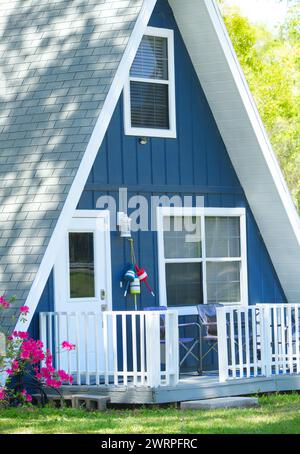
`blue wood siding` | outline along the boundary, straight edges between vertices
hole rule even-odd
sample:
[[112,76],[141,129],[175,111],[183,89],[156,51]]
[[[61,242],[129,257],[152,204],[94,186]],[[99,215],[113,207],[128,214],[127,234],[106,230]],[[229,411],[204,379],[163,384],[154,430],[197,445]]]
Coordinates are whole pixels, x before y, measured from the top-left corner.
[[[82,195],[78,208],[83,209],[95,209],[98,197],[104,194],[111,195],[117,200],[119,187],[128,187],[128,197],[139,194],[144,196],[150,201],[151,195],[201,195],[205,197],[205,206],[210,207],[246,207],[247,213],[248,270],[250,304],[269,302],[285,302],[285,297],[265,246],[225,147],[171,11],[167,1],[161,0],[157,4],[149,25],[153,26],[173,29],[175,33],[175,63],[177,139],[151,138],[146,145],[139,145],[137,137],[125,136],[123,130],[123,97],[121,96]],[[154,299],[143,286],[140,302],[142,307],[159,305],[158,279],[157,237],[155,232],[139,232],[134,235],[138,262],[146,269],[150,277],[149,281],[157,293]],[[123,292],[120,288],[120,275],[125,263],[129,260],[129,250],[127,242],[120,238],[119,233],[111,232],[111,238],[113,309],[133,309],[132,298],[124,299]],[[49,290],[52,284],[52,275],[37,310],[47,307],[53,308],[53,291]]]
[[54,310],[54,285],[53,272],[51,272],[39,302],[37,310],[34,314],[29,330],[30,334],[33,338],[38,339],[39,337],[39,312],[48,312]]

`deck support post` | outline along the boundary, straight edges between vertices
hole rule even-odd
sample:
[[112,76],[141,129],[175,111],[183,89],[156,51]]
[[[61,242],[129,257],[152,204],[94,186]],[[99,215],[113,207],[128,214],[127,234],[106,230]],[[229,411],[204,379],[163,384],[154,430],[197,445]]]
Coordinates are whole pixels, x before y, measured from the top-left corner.
[[147,385],[154,388],[159,386],[161,382],[161,368],[160,335],[160,313],[152,313],[148,312],[146,319],[146,359],[147,363],[146,367],[147,373]]
[[179,365],[180,361],[179,354],[179,344],[178,321],[178,313],[169,311],[166,317],[166,384],[172,386],[176,386],[179,380]]
[[269,305],[260,305],[259,308],[261,315],[260,319],[261,321],[261,331],[262,335],[261,338],[263,358],[262,364],[264,365],[265,369],[265,376],[269,378],[272,374],[272,356],[271,333],[270,334],[271,327],[271,309]]

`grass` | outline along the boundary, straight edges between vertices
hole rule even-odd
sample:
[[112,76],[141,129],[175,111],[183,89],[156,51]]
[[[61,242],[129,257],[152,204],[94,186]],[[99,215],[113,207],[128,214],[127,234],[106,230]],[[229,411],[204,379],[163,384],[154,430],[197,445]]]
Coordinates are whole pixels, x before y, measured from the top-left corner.
[[86,434],[124,434],[128,433],[139,434],[271,434],[300,434],[300,394],[278,394],[259,398],[261,407],[250,409],[232,409],[208,411],[181,411],[173,407],[163,408],[158,407],[134,409],[111,409],[104,413],[90,412],[68,408],[63,409],[45,408],[37,408],[5,409],[0,410],[0,434],[73,434],[77,433]]

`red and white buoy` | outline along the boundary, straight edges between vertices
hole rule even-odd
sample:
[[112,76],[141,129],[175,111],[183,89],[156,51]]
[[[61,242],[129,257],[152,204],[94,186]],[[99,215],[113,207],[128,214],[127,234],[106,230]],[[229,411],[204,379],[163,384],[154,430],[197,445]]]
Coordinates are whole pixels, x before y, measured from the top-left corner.
[[149,291],[154,298],[155,295],[148,282],[148,275],[144,268],[139,268],[137,264],[135,266],[136,273],[140,282],[144,282],[146,285]]

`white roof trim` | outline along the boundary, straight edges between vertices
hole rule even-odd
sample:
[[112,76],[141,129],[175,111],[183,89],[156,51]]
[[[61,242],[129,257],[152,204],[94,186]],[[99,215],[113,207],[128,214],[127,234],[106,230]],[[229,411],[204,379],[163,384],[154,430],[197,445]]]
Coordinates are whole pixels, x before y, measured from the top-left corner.
[[144,2],[135,25],[127,46],[120,63],[100,114],[82,160],[55,228],[30,291],[25,304],[29,307],[29,315],[25,323],[18,320],[15,330],[27,330],[37,306],[58,253],[63,234],[68,227],[84,188],[85,184],[102,142],[126,80],[143,35],[155,6],[157,0],[144,0]]
[[218,8],[214,0],[185,0],[170,0],[170,4],[193,63],[230,157],[244,190],[289,303],[300,303],[300,221],[296,210],[257,109]]

